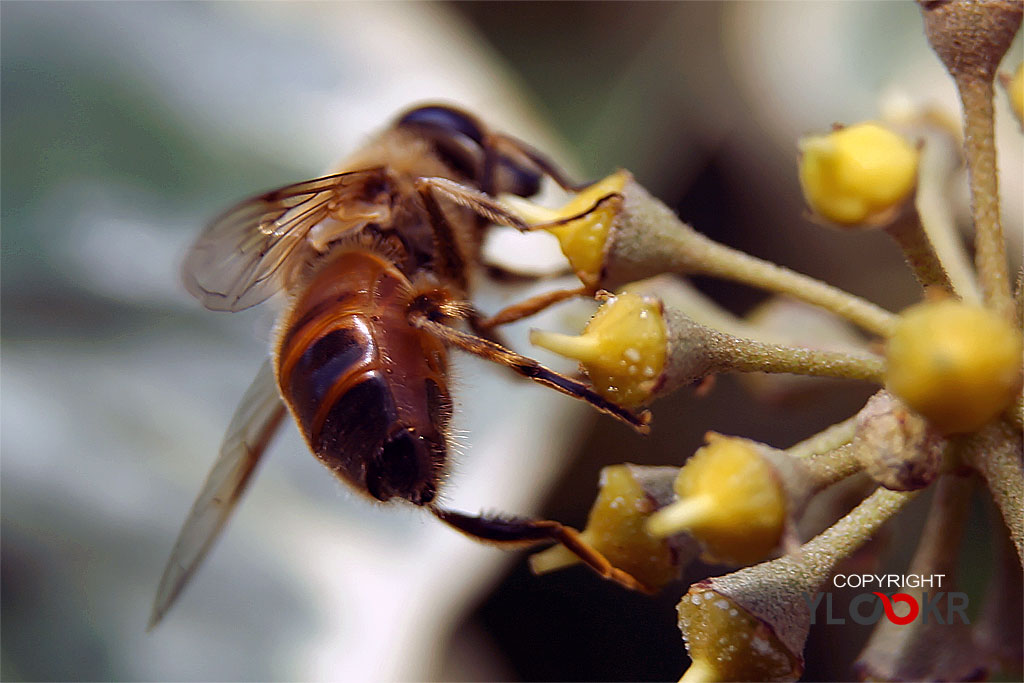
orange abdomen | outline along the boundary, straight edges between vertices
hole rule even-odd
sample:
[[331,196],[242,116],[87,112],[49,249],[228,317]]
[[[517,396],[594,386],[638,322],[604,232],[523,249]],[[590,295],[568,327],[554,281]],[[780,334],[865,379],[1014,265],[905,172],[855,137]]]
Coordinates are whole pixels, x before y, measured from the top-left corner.
[[451,411],[446,379],[447,354],[441,342],[408,324],[407,313],[412,291],[407,277],[380,254],[362,248],[340,253],[319,269],[283,319],[275,366],[279,389],[314,454],[330,469],[356,487],[383,501],[396,496],[422,505],[432,501],[446,462],[446,430]]

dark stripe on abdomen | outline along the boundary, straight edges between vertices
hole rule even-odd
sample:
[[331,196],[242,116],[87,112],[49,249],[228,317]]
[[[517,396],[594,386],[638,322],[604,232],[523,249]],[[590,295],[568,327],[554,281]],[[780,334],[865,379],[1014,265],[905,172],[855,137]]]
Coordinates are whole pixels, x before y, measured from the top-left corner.
[[373,352],[372,341],[355,325],[334,330],[317,339],[304,350],[290,371],[289,385],[292,402],[307,433],[313,428],[315,418],[325,397],[332,387],[356,366],[361,365],[360,361],[369,353]]
[[320,301],[304,312],[302,316],[288,325],[288,331],[279,343],[283,349],[289,347],[296,336],[302,332],[305,327],[329,312],[336,312],[343,309],[339,309],[339,304],[344,304],[354,297],[356,292],[348,291],[334,298]]
[[334,469],[346,470],[356,481],[362,481],[358,475],[366,465],[366,461],[375,456],[384,443],[389,427],[397,418],[394,402],[389,388],[383,378],[375,371],[369,371],[361,380],[338,397],[327,413],[319,432],[310,436],[318,456]]

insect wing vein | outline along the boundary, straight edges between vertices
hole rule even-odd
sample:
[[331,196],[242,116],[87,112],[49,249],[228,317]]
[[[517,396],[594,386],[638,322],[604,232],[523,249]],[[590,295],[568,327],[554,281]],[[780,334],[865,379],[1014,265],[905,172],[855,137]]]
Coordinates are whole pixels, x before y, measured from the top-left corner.
[[[382,177],[381,167],[328,176],[287,186],[242,202],[224,213],[208,226],[189,250],[183,266],[183,277],[187,290],[211,310],[238,311],[263,302],[281,287],[280,279],[273,277],[298,247],[306,243],[306,238],[312,228],[348,205],[359,206],[368,184]],[[364,222],[348,221],[350,231],[363,227]]]

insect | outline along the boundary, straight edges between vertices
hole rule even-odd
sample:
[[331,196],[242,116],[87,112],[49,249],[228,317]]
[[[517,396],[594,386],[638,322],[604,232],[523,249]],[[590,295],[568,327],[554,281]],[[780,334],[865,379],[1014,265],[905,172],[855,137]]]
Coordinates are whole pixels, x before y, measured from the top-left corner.
[[642,430],[648,418],[606,401],[581,382],[554,372],[500,344],[469,298],[472,266],[477,265],[483,233],[492,222],[527,228],[492,197],[504,192],[525,196],[536,194],[545,176],[571,191],[575,186],[550,161],[520,140],[490,130],[472,116],[454,107],[430,104],[409,110],[347,162],[339,173],[291,185],[243,201],[214,220],[191,247],[182,269],[187,290],[210,310],[239,312],[283,291],[288,300],[278,322],[270,360],[264,363],[233,417],[218,456],[182,528],[158,588],[150,622],[153,627],[173,603],[224,526],[273,437],[290,412],[312,453],[333,473],[358,491],[382,502],[397,498],[429,509],[436,517],[472,536],[500,544],[526,544],[547,540],[562,541],[607,577],[630,582],[568,529],[555,522],[471,516],[434,505],[447,463],[447,427],[453,410],[447,379],[449,346],[486,358],[549,387],[578,398]]

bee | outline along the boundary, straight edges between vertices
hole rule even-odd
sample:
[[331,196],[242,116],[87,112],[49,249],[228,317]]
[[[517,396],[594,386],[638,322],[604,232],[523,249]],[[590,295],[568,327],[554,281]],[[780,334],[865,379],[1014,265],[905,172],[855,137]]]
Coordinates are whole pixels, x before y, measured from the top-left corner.
[[448,349],[452,347],[491,360],[537,382],[583,400],[643,431],[649,418],[606,401],[581,382],[559,374],[503,346],[469,299],[472,268],[479,263],[481,244],[488,225],[500,223],[527,230],[528,226],[493,198],[504,192],[526,197],[536,194],[546,176],[569,191],[577,188],[555,165],[523,141],[490,130],[474,117],[454,107],[432,104],[410,109],[342,166],[338,173],[280,188],[239,203],[208,225],[188,251],[182,270],[186,289],[210,310],[239,312],[282,292],[288,300],[277,324],[271,358],[263,364],[232,419],[217,458],[179,534],[157,592],[149,627],[160,621],[209,550],[233,510],[275,433],[290,413],[313,455],[351,488],[379,501],[402,500],[428,509],[439,519],[476,538],[501,544],[526,544],[547,540],[563,542],[606,576],[629,583],[571,530],[555,522],[473,516],[441,508],[434,503],[446,469],[452,401],[448,384]]

